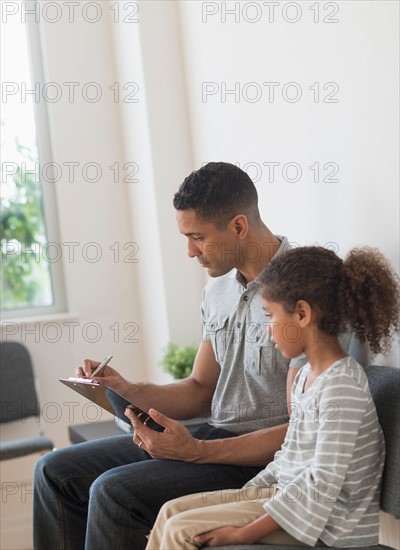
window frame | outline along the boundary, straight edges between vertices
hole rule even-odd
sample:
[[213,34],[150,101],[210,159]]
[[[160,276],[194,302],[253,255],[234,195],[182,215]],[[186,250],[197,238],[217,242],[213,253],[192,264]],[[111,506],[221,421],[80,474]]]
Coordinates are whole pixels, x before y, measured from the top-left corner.
[[[41,189],[43,219],[47,239],[47,243],[60,243],[59,219],[55,189],[55,184],[48,182],[43,182],[41,176],[41,167],[49,165],[48,173],[52,168],[53,159],[48,109],[45,100],[37,102],[33,100],[38,156],[40,185]],[[4,321],[20,318],[34,318],[67,312],[67,303],[62,258],[54,262],[49,262],[49,269],[53,301],[52,305],[1,310],[1,316]],[[28,17],[25,23],[27,38],[29,63],[32,82],[39,82],[42,90],[45,83],[44,75],[43,54],[40,31],[40,23]]]

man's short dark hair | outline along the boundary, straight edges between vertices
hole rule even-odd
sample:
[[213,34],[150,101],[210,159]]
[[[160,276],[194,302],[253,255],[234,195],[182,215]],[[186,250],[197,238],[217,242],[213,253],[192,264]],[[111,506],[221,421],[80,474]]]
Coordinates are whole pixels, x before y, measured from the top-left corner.
[[258,193],[248,174],[233,164],[222,162],[211,162],[190,174],[183,182],[174,197],[173,204],[176,210],[185,210],[192,209],[205,221],[210,222],[220,228],[225,227],[232,218],[239,214],[245,214],[249,219],[250,223],[257,223],[260,219],[258,208]]

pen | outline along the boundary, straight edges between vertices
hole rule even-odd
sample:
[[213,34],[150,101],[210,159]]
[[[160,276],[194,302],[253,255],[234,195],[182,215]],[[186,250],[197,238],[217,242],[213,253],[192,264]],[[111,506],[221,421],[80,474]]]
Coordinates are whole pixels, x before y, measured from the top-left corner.
[[102,363],[100,363],[96,369],[95,369],[91,375],[91,378],[99,374],[103,369],[109,362],[112,359],[113,355],[110,355],[104,359]]

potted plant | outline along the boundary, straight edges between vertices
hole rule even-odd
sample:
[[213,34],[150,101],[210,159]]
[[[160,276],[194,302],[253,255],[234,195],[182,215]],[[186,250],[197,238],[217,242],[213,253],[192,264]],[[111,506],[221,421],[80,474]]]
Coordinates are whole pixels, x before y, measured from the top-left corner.
[[165,350],[164,355],[161,361],[164,370],[170,374],[176,379],[182,379],[188,377],[191,373],[197,350],[197,348],[193,345],[181,347],[171,342],[169,342]]

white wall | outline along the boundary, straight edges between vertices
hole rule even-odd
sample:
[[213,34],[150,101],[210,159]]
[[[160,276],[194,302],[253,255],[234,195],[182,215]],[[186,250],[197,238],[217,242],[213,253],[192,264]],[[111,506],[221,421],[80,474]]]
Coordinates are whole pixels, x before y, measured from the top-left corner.
[[141,244],[140,261],[138,268],[140,291],[138,295],[141,305],[141,324],[146,356],[146,366],[149,379],[157,381],[168,380],[158,366],[160,351],[170,339],[183,346],[201,339],[200,311],[201,292],[204,282],[204,273],[187,257],[185,240],[177,231],[172,198],[180,183],[195,167],[192,156],[189,114],[187,104],[183,56],[180,34],[178,6],[175,2],[145,2],[140,5],[140,25],[119,25],[113,27],[117,74],[120,82],[136,82],[140,88],[140,105],[134,106],[123,102],[119,105],[124,139],[124,156],[129,159],[133,154],[140,167],[140,183],[129,189],[129,202],[134,232]]
[[[301,244],[332,244],[341,256],[354,246],[366,245],[380,248],[399,271],[398,101],[398,3],[388,1],[319,3],[320,23],[313,22],[316,15],[314,2],[282,3],[273,10],[263,2],[180,2],[186,75],[192,128],[194,158],[196,166],[214,159],[238,163],[256,180],[263,218],[273,231],[287,235],[291,241]],[[398,366],[398,345],[389,358],[382,361]],[[314,183],[315,163],[319,163],[319,182]],[[319,83],[320,94],[319,103],[315,101],[315,83]],[[334,182],[322,181],[335,170]],[[265,83],[276,82],[274,97],[269,95],[272,86]],[[267,163],[280,163],[273,174]],[[339,21],[335,23],[323,23],[324,19]],[[338,100],[327,104],[323,99]]]

